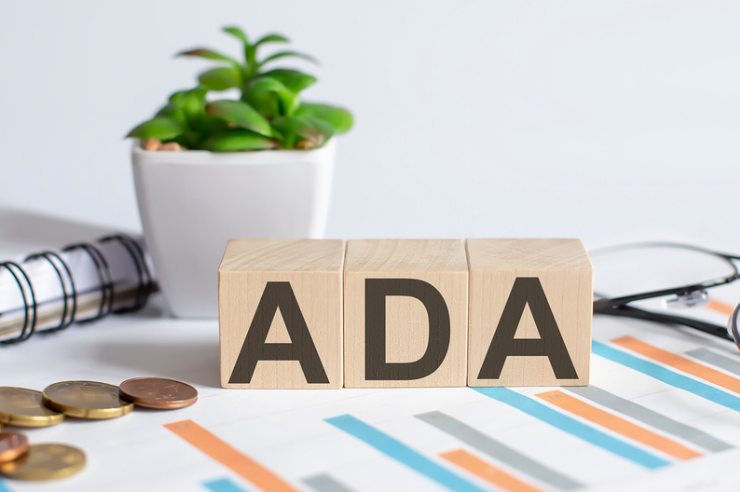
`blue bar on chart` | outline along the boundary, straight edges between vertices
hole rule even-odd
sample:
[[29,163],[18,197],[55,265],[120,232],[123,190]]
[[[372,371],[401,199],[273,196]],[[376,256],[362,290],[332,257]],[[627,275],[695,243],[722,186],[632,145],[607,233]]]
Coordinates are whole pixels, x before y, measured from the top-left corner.
[[444,487],[454,491],[464,491],[481,492],[485,489],[440,465],[413,449],[387,434],[375,428],[351,415],[345,414],[326,419],[325,421],[342,431],[355,437],[389,457],[410,468],[420,474]]
[[239,485],[229,478],[224,477],[219,479],[203,482],[203,486],[210,492],[247,492],[247,490]]
[[667,460],[581,422],[550,407],[512,390],[500,387],[481,387],[474,390],[488,397],[509,405],[561,430],[641,466],[651,469],[659,468],[670,464]]
[[592,345],[593,353],[617,363],[630,368],[668,384],[736,411],[740,411],[740,398],[720,389],[674,371],[651,361],[641,358],[598,341],[594,341]]

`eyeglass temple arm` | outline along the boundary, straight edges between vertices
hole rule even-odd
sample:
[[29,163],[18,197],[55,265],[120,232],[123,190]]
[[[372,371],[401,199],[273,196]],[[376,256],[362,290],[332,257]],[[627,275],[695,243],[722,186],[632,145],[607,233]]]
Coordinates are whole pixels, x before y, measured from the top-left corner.
[[599,314],[645,320],[657,322],[664,324],[675,324],[684,325],[698,330],[730,341],[734,341],[725,327],[695,319],[667,314],[657,313],[626,305],[614,306],[606,306],[596,301],[594,304],[594,314]]

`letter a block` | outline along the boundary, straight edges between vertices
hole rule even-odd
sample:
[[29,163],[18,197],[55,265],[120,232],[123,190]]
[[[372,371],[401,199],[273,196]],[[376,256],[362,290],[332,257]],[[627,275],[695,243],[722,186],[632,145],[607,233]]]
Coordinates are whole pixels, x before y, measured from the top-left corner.
[[560,386],[588,384],[592,312],[592,270],[588,256],[581,242],[575,239],[474,239],[467,242],[470,276],[468,386]]
[[345,349],[345,387],[425,387],[466,386],[468,272],[463,240],[358,240],[348,242],[345,261],[344,320]]
[[233,240],[228,243],[219,271],[219,313],[222,387],[229,388],[339,388],[343,385],[342,345],[342,279],[344,242],[336,240]]

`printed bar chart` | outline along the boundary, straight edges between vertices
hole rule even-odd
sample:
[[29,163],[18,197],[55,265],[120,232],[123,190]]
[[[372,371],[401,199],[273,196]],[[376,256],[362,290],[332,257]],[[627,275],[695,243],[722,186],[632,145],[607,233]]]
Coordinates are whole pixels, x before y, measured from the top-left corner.
[[[523,451],[522,443],[512,439],[509,431],[503,439],[474,425],[440,405],[440,409],[395,416],[427,424],[419,429],[426,434],[420,441],[400,438],[350,413],[321,418],[314,423],[324,425],[324,434],[331,447],[322,451],[330,457],[340,444],[333,436],[351,436],[358,445],[374,449],[387,459],[400,464],[417,480],[428,481],[449,490],[480,491],[492,487],[506,491],[569,490],[587,489],[590,484],[575,468],[567,470],[553,464],[540,452],[536,458]],[[737,450],[736,440],[704,428],[698,423],[685,423],[664,412],[618,395],[599,386],[591,386],[538,390],[499,387],[467,389],[485,397],[482,411],[495,416],[501,404],[532,417],[528,432],[548,426],[578,439],[586,457],[594,447],[607,451],[617,460],[634,464],[648,472],[697,458]],[[736,411],[740,410],[740,400],[732,391],[739,379],[733,375],[738,362],[704,347],[672,352],[634,337],[619,337],[608,343],[593,341],[593,353],[617,365],[621,378],[628,378],[635,372],[647,376],[654,392],[686,392]],[[312,474],[287,476],[279,470],[272,470],[190,419],[164,425],[173,433],[243,479],[244,484],[227,476],[199,482],[204,489],[213,492],[243,492],[249,490],[268,490],[287,491],[307,489],[319,492],[348,492],[368,489],[367,483],[359,484],[337,479],[330,459]],[[436,435],[458,443],[432,449],[418,442],[432,442]],[[382,461],[373,463],[373,473],[384,476]],[[716,408],[707,415],[717,415]],[[621,383],[611,382],[617,389]],[[354,452],[345,448],[344,453]]]
[[417,472],[436,482],[440,485],[454,491],[481,491],[485,489],[457,474],[441,466],[420,453],[385,433],[350,415],[342,415],[326,419],[326,422],[355,437],[389,457],[403,464]]
[[677,421],[643,406],[620,397],[595,386],[571,387],[569,391],[602,406],[641,422],[649,426],[680,438],[704,449],[714,452],[724,451],[732,448],[733,446],[697,428]]
[[710,299],[706,306],[707,309],[715,312],[721,314],[728,316],[728,317],[733,313],[734,307],[724,302],[714,299]]
[[695,458],[702,455],[698,452],[689,448],[678,442],[629,421],[616,415],[584,402],[559,390],[555,390],[536,394],[539,398],[552,404],[571,414],[576,415],[599,426],[607,429],[626,438],[630,439],[677,459],[684,460]]
[[272,472],[196,423],[191,420],[185,420],[164,425],[165,427],[204,453],[233,471],[262,490],[266,490],[278,492],[294,492],[295,488]]
[[508,388],[474,388],[474,390],[488,397],[516,408],[532,416],[561,430],[630,461],[649,469],[659,468],[668,465],[669,461],[595,428],[567,415],[561,413],[537,401]]
[[705,348],[700,348],[696,349],[690,350],[684,354],[691,357],[716,366],[734,374],[740,377],[740,361],[717,353]]
[[703,398],[736,411],[740,411],[740,398],[730,393],[693,378],[681,374],[649,360],[641,358],[602,342],[594,341],[592,345],[592,350],[595,354],[659,380],[667,384],[692,393]]
[[221,478],[219,479],[203,482],[203,486],[210,492],[247,492],[247,490],[239,485],[229,478]]
[[731,376],[715,369],[682,356],[649,344],[630,336],[625,336],[612,340],[613,343],[621,347],[626,348],[645,357],[701,379],[735,393],[740,393],[740,379]]
[[351,489],[328,474],[323,473],[308,477],[307,477],[302,480],[303,483],[316,492],[351,492]]
[[536,492],[541,490],[531,485],[526,483],[515,476],[493,465],[465,450],[461,449],[457,449],[439,454],[442,458],[454,464],[487,482],[501,489],[512,492]]
[[436,411],[418,415],[417,418],[458,439],[463,443],[508,466],[518,470],[524,474],[560,490],[574,490],[584,487],[584,484],[563,474],[559,471],[535,460],[525,455],[459,420],[440,412]]

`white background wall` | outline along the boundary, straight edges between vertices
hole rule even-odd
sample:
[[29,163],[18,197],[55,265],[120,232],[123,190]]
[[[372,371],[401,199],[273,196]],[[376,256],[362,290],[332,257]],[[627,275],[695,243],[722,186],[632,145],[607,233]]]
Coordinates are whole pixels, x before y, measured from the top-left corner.
[[357,128],[341,140],[328,234],[335,237],[414,236],[581,236],[594,243],[628,237],[684,236],[706,243],[740,247],[738,183],[740,158],[740,2],[696,0],[632,1],[323,1],[48,1],[6,2],[0,16],[0,204],[131,228],[139,228],[125,134],[132,125],[149,116],[173,89],[189,86],[204,63],[171,57],[179,49],[203,44],[237,53],[237,46],[218,29],[235,22],[257,35],[273,29],[290,35],[297,47],[321,58],[320,83],[309,91],[311,98],[339,103],[354,109]]

